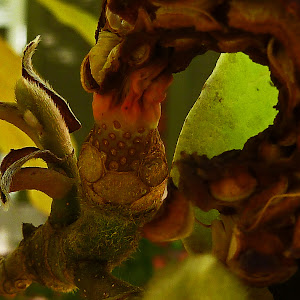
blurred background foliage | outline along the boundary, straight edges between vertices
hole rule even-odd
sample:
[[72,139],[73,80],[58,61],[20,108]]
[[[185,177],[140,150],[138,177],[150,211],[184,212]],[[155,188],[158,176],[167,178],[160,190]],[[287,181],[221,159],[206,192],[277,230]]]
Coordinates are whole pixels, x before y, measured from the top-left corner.
[[[81,87],[79,70],[81,62],[92,46],[94,35],[101,9],[101,4],[99,0],[65,0],[61,3],[56,0],[0,0],[0,18],[5,15],[0,22],[0,33],[2,38],[7,40],[18,56],[12,51],[7,52],[6,45],[0,42],[1,65],[0,70],[0,89],[9,91],[9,95],[1,94],[1,101],[13,101],[13,89],[14,83],[20,76],[21,68],[19,55],[27,42],[40,35],[42,39],[33,60],[36,69],[53,87],[60,94],[70,103],[71,108],[82,124],[82,129],[74,133],[74,139],[79,148],[93,125],[92,109],[91,105],[92,95],[86,93]],[[168,92],[168,100],[164,102],[161,129],[161,133],[165,142],[169,162],[171,162],[181,127],[188,112],[199,95],[202,87],[215,65],[219,54],[211,52],[194,59],[190,67],[185,71],[174,76],[174,83]],[[184,259],[186,254],[180,241],[173,243],[167,243],[160,245],[155,245],[143,239],[137,252],[125,263],[114,270],[114,275],[119,277],[136,285],[142,285],[146,284],[155,271],[172,262],[177,262]],[[37,225],[45,221],[47,212],[51,204],[40,194],[30,191],[30,198],[35,199],[34,205],[38,210],[31,207],[27,200],[28,193],[22,192],[16,194],[8,212],[0,211],[0,255],[14,248],[21,239],[21,222],[30,222]],[[1,155],[5,155],[11,148],[19,148],[32,145],[31,141],[19,131],[13,132],[12,126],[1,124],[1,143],[7,147],[0,147]],[[78,299],[78,294],[61,295],[35,284],[27,290],[25,295],[17,296],[16,299],[30,298],[65,299]],[[70,20],[63,4],[67,4],[81,9],[83,13],[80,17],[87,18],[84,24],[79,24],[77,15]],[[7,136],[5,140],[2,139],[5,132]],[[54,15],[57,11],[62,13]],[[1,53],[4,48],[6,52]]]

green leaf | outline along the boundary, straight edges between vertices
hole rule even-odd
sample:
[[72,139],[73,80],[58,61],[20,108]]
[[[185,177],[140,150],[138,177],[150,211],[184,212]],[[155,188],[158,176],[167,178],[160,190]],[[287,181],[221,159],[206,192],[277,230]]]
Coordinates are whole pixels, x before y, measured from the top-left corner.
[[180,152],[184,151],[189,154],[196,152],[200,155],[206,155],[210,158],[231,149],[241,149],[247,140],[265,129],[272,124],[277,112],[273,107],[277,103],[278,91],[271,81],[268,67],[257,64],[251,61],[249,57],[242,53],[237,53],[231,54],[227,53],[221,55],[213,72],[205,84],[201,93],[198,99],[188,115],[183,126],[177,145],[174,158],[174,162],[180,158]]
[[[183,126],[176,148],[174,158],[175,162],[180,159],[180,153],[184,150],[187,154],[191,154],[195,152],[199,155],[206,155],[210,158],[232,149],[241,149],[247,140],[265,129],[272,124],[277,112],[273,107],[277,104],[278,91],[271,81],[268,67],[257,64],[251,61],[249,57],[243,53],[227,54],[221,55],[213,72],[205,84],[201,93],[198,99],[189,113]],[[202,240],[208,240],[207,245],[202,248],[206,250],[209,246],[209,237],[210,231],[203,229],[197,225],[201,230],[201,234],[194,231],[191,238],[184,242],[188,244],[188,248],[194,245],[198,235]],[[204,224],[208,224],[207,219],[211,220],[217,217],[216,211],[213,210],[206,213],[199,214],[199,210],[197,213],[197,219]],[[179,174],[174,163],[171,173],[175,184],[178,184]]]
[[95,29],[97,26],[98,20],[92,15],[86,12],[75,5],[67,4],[62,1],[58,0],[35,0],[49,10],[60,22],[69,27],[70,27],[79,33],[79,35],[91,45],[95,45],[94,35]]
[[192,256],[178,266],[178,264],[164,271],[160,271],[152,281],[143,300],[166,300],[164,299],[180,300],[184,299],[191,300],[207,300],[211,299],[216,300],[244,300],[249,299],[247,288],[242,284],[240,280],[227,270],[226,267],[210,254],[193,256]]

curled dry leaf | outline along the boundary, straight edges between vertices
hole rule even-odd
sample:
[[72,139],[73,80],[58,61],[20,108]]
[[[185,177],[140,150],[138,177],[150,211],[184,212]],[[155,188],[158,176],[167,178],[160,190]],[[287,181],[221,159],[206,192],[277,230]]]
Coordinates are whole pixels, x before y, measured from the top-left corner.
[[63,160],[58,158],[48,150],[42,150],[32,147],[29,147],[17,150],[12,150],[4,159],[1,164],[1,192],[3,196],[2,199],[4,205],[9,199],[9,192],[18,191],[26,189],[36,189],[44,192],[53,198],[61,198],[69,192],[74,182],[66,176],[56,171],[48,169],[38,168],[21,168],[28,161],[32,159],[41,158],[48,163],[53,164],[55,163],[57,167],[61,164]]

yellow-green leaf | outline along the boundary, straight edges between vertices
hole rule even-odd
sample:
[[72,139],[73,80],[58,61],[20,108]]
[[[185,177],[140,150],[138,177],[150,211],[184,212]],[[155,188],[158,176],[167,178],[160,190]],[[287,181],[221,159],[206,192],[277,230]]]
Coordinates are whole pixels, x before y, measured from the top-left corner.
[[94,35],[95,29],[97,26],[98,20],[94,16],[74,5],[68,4],[62,1],[58,0],[35,0],[49,10],[61,23],[72,28],[79,33],[83,39],[84,39],[91,45],[95,45]]
[[268,67],[254,63],[248,56],[242,53],[227,53],[221,55],[213,72],[203,87],[201,94],[185,120],[177,145],[174,160],[180,159],[180,152],[184,151],[189,154],[195,152],[199,155],[206,155],[210,158],[232,149],[241,149],[247,140],[265,129],[272,124],[277,112],[273,107],[277,103],[278,91],[271,81]]

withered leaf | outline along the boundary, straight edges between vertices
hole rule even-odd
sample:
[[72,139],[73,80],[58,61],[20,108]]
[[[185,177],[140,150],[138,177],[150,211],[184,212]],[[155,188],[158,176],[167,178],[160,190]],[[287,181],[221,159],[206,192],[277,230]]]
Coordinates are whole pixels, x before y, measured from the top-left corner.
[[47,150],[41,150],[35,147],[23,147],[25,148],[15,150],[13,149],[6,155],[2,161],[0,168],[2,174],[4,174],[11,165],[16,162],[21,160],[23,157],[24,161],[23,164],[27,161],[34,158],[40,158],[49,163],[59,163],[63,160],[59,158],[54,155],[54,154]]
[[[4,159],[1,165],[1,174],[2,174],[0,186],[1,188],[1,199],[4,205],[9,199],[9,193],[11,190],[11,186],[13,178],[17,172],[19,172],[23,165],[28,161],[35,158],[41,158],[47,162],[59,164],[59,163],[63,162],[63,159],[58,158],[52,153],[48,150],[41,150],[37,148],[33,147],[29,147],[16,150],[12,150]],[[29,179],[27,186],[35,183],[29,178],[27,178],[28,174],[21,180],[19,180],[19,185],[25,184],[26,186],[26,181]],[[37,184],[38,185],[40,176],[41,183],[46,177],[38,175],[36,178]],[[15,191],[16,190],[21,190],[16,187]],[[64,174],[63,176],[67,178]],[[61,173],[55,172],[59,174]]]

